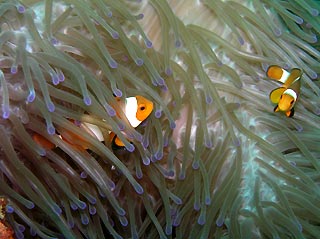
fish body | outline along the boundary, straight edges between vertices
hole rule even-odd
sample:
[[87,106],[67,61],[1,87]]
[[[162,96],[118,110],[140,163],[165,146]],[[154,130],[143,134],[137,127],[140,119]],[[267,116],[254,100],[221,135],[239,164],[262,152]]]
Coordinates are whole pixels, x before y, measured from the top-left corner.
[[[121,107],[123,111],[131,126],[135,128],[141,124],[151,113],[153,110],[153,103],[149,100],[142,96],[137,95],[137,96],[127,98],[122,102],[120,98],[117,98],[118,103],[118,107]],[[64,130],[59,130],[59,137],[64,141],[80,150],[87,150],[90,146],[89,142],[79,135],[75,134],[67,129],[62,129]],[[48,150],[54,149],[57,146],[44,137],[39,134],[35,133],[33,135],[33,140],[39,145],[45,149]],[[87,123],[81,123],[81,127],[84,127],[85,130],[100,141],[104,141],[102,134],[100,130],[97,126]],[[124,144],[118,136],[114,133],[110,131],[109,137],[111,144],[112,150],[125,149]],[[118,112],[117,114],[119,118],[120,117]],[[69,120],[74,123],[72,119]],[[120,111],[116,109],[117,112]]]
[[277,104],[277,105],[274,109],[275,113],[279,111],[284,112],[287,117],[292,117],[294,114],[294,106],[298,99],[300,93],[301,83],[302,69],[294,68],[289,72],[277,65],[273,65],[268,68],[266,75],[270,78],[284,84],[282,86],[275,89],[270,93],[269,97],[272,103]]
[[[80,135],[74,133],[66,129],[58,129],[59,133],[57,135],[65,142],[80,150],[85,150],[89,149],[90,144],[87,140]],[[85,122],[76,124],[74,120],[70,119],[69,120],[70,122],[76,125],[84,130],[93,137],[99,140],[99,141],[103,141],[104,140],[101,132],[99,128],[96,126]],[[33,133],[32,137],[34,141],[44,149],[47,150],[51,150],[57,147],[56,146],[56,145],[43,136],[37,133]]]

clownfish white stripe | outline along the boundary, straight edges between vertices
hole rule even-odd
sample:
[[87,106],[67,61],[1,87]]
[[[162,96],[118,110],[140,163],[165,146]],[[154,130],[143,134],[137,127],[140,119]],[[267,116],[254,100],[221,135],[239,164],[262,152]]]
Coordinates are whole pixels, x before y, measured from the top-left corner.
[[138,108],[138,103],[136,97],[128,97],[130,98],[126,98],[125,109],[125,114],[129,122],[133,128],[137,127],[142,121],[139,121],[136,116],[136,115]]
[[282,69],[282,75],[280,79],[279,80],[280,82],[285,83],[290,75],[290,72],[286,71],[287,70]]
[[92,136],[92,133],[100,142],[104,141],[104,138],[102,132],[98,126],[88,123],[84,122],[81,124],[83,124],[91,131],[89,132]]
[[297,99],[297,94],[294,90],[290,89],[286,89],[288,90],[285,90],[283,94],[285,94],[289,95],[294,98],[295,102]]

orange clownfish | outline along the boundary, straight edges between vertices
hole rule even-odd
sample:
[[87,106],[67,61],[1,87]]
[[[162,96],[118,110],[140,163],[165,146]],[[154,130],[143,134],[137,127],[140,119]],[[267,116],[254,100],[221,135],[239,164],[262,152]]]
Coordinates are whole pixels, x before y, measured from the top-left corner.
[[[144,97],[138,95],[138,96],[126,98],[123,106],[124,108],[124,113],[130,124],[134,129],[138,126],[150,115],[153,110],[153,102],[152,102]],[[112,132],[109,134],[111,143],[112,149],[117,149],[122,148],[125,146],[123,142],[117,137],[117,135]],[[117,98],[117,101],[120,101],[120,98]]]
[[[79,135],[75,134],[69,130],[63,129],[58,136],[65,142],[66,142],[71,145],[80,150],[87,150],[89,147],[89,142]],[[49,150],[56,148],[56,145],[54,144],[43,136],[35,132],[32,136],[33,140],[44,149]],[[100,141],[104,141],[102,134],[100,130],[97,126],[87,123],[81,123],[78,127],[84,128],[87,132]],[[74,123],[74,120],[70,119],[68,120]]]
[[301,83],[302,69],[294,68],[289,72],[277,65],[273,65],[268,68],[266,73],[269,78],[276,80],[284,84],[280,87],[275,89],[270,93],[269,97],[272,103],[276,104],[278,105],[274,108],[274,112],[280,111],[285,113],[287,117],[292,117],[294,114],[294,106],[298,98],[300,93]]

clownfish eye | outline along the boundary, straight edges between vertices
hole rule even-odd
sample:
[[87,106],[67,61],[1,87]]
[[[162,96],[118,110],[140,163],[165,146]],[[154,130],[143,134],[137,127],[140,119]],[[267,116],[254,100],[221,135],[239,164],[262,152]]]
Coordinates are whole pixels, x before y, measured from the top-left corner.
[[142,112],[143,111],[147,108],[143,105],[140,105],[139,108]]

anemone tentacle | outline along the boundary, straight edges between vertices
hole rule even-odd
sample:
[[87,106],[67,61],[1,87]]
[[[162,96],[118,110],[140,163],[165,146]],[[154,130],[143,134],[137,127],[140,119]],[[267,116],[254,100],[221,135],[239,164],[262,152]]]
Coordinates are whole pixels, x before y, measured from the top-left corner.
[[[228,1],[221,0],[187,1],[145,0],[141,1],[109,0],[1,0],[0,6],[0,225],[14,232],[15,238],[242,238],[316,238],[320,232],[319,188],[320,176],[320,120],[319,43],[320,33],[319,2],[311,0],[277,1],[254,0]],[[269,97],[270,92],[279,87],[278,83],[268,78],[265,73],[270,65],[277,65],[287,70],[298,68],[302,70],[301,87],[293,118],[274,112]],[[154,109],[150,116],[136,128],[132,127],[119,100],[140,95],[153,102]],[[114,147],[114,134],[124,146]]]

